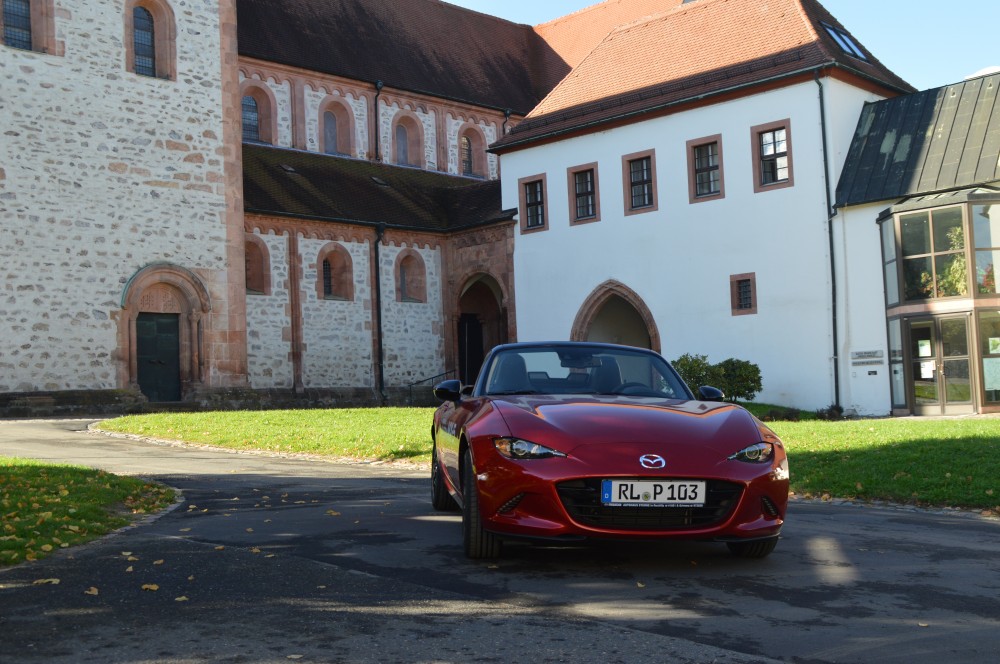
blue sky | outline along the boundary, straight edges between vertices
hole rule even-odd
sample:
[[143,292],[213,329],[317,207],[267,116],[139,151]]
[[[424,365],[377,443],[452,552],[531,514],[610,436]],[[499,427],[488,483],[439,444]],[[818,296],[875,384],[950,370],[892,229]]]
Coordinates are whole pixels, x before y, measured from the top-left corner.
[[[821,0],[822,4],[863,44],[888,67],[918,89],[929,89],[957,82],[987,67],[1000,67],[1000,40],[997,35],[1000,18],[1000,0],[951,0],[947,3],[928,0]],[[520,23],[536,25],[594,4],[597,0],[446,0],[451,3]]]

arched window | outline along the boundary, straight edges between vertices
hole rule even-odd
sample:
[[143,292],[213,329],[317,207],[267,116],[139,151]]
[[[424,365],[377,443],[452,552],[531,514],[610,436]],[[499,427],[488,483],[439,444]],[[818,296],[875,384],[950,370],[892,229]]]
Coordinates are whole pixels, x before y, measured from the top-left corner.
[[176,30],[172,8],[165,0],[125,0],[125,25],[126,69],[138,75],[171,80],[176,80]]
[[245,274],[246,290],[248,294],[270,295],[270,272],[269,255],[266,245],[257,235],[247,234],[245,245]]
[[416,115],[408,111],[400,111],[394,120],[392,127],[394,163],[403,166],[424,167],[424,153],[422,125]]
[[414,303],[421,302],[426,302],[427,297],[426,288],[426,271],[424,263],[419,254],[412,250],[406,250],[401,252],[397,260],[396,274],[397,282],[397,301]]
[[354,297],[354,283],[353,266],[351,256],[341,244],[331,243],[323,248],[318,256],[317,271],[317,295],[319,299],[330,300],[353,301]]
[[354,155],[354,121],[351,107],[343,98],[331,94],[322,103],[319,108],[319,151],[327,154]]
[[154,20],[152,14],[144,7],[138,6],[133,9],[133,27],[134,73],[145,76],[156,77],[156,61]]
[[406,127],[401,123],[396,126],[395,135],[396,163],[402,165],[410,165],[409,154],[409,139]]
[[261,142],[260,121],[260,115],[258,105],[256,100],[252,95],[247,95],[242,98],[242,140],[245,142]]
[[460,140],[461,168],[461,173],[464,175],[473,175],[474,173],[473,152],[472,141],[467,135],[463,135]]
[[243,141],[274,144],[277,133],[277,126],[275,118],[276,101],[273,94],[267,84],[255,79],[246,79],[241,84],[241,116]]
[[488,170],[486,155],[486,140],[480,128],[475,125],[467,124],[460,130],[458,149],[458,168],[459,174],[466,176],[486,178]]

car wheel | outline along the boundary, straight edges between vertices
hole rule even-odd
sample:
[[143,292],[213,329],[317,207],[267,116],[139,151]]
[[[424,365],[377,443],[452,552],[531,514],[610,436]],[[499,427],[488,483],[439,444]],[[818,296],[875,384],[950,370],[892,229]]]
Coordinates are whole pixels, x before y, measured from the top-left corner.
[[479,501],[479,494],[472,462],[471,452],[466,448],[463,458],[463,496],[462,517],[464,550],[467,557],[473,559],[486,559],[499,557],[501,549],[501,541],[497,536],[484,530],[482,524]]
[[453,511],[457,509],[458,505],[448,490],[444,481],[442,467],[441,469],[436,450],[436,444],[432,448],[431,480],[432,484],[431,495],[433,509],[440,511]]
[[740,558],[755,559],[764,558],[774,551],[778,541],[777,537],[769,539],[744,542],[727,542],[727,546],[732,554]]

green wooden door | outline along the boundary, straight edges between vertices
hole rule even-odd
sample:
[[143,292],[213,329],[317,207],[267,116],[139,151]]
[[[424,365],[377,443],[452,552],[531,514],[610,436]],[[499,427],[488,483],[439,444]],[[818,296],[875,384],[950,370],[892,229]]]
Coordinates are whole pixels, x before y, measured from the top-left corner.
[[168,314],[140,313],[137,318],[136,327],[138,381],[141,392],[152,402],[168,402],[181,401],[180,364],[179,314]]

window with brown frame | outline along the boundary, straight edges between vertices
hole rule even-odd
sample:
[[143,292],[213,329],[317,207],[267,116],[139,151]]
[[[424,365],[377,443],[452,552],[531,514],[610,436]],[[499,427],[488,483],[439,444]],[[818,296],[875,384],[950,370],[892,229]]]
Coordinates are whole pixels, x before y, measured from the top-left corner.
[[354,297],[354,287],[353,264],[350,255],[344,247],[336,243],[331,243],[323,248],[318,256],[317,271],[317,294],[320,299],[329,300],[352,301]]
[[54,0],[2,0],[2,10],[0,14],[0,36],[2,36],[2,44],[12,48],[59,55],[63,55],[64,43],[56,40],[54,21]]
[[730,276],[731,312],[733,316],[757,314],[756,276],[755,273],[745,273]]
[[600,219],[600,209],[597,162],[568,168],[569,206],[572,224],[597,221]]
[[170,80],[176,80],[176,30],[173,12],[168,0],[125,0],[125,69],[140,76]]
[[245,244],[245,286],[247,294],[258,295],[270,295],[270,267],[267,247],[259,237],[248,234]]
[[757,126],[751,128],[752,146],[754,166],[754,189],[757,193],[767,190],[793,186],[793,169],[790,119],[780,121]]
[[419,254],[412,250],[406,250],[400,254],[396,264],[397,301],[411,303],[423,303],[427,301],[426,278],[426,269],[423,261]]
[[657,205],[655,152],[651,150],[623,156],[622,160],[625,203],[625,214],[628,215],[656,211]]
[[522,232],[527,232],[543,230],[548,227],[547,210],[547,191],[546,176],[542,174],[522,178],[518,180],[519,192],[519,208]]
[[721,134],[708,137],[687,141],[688,159],[689,201],[693,203],[713,199],[724,198],[724,178]]

